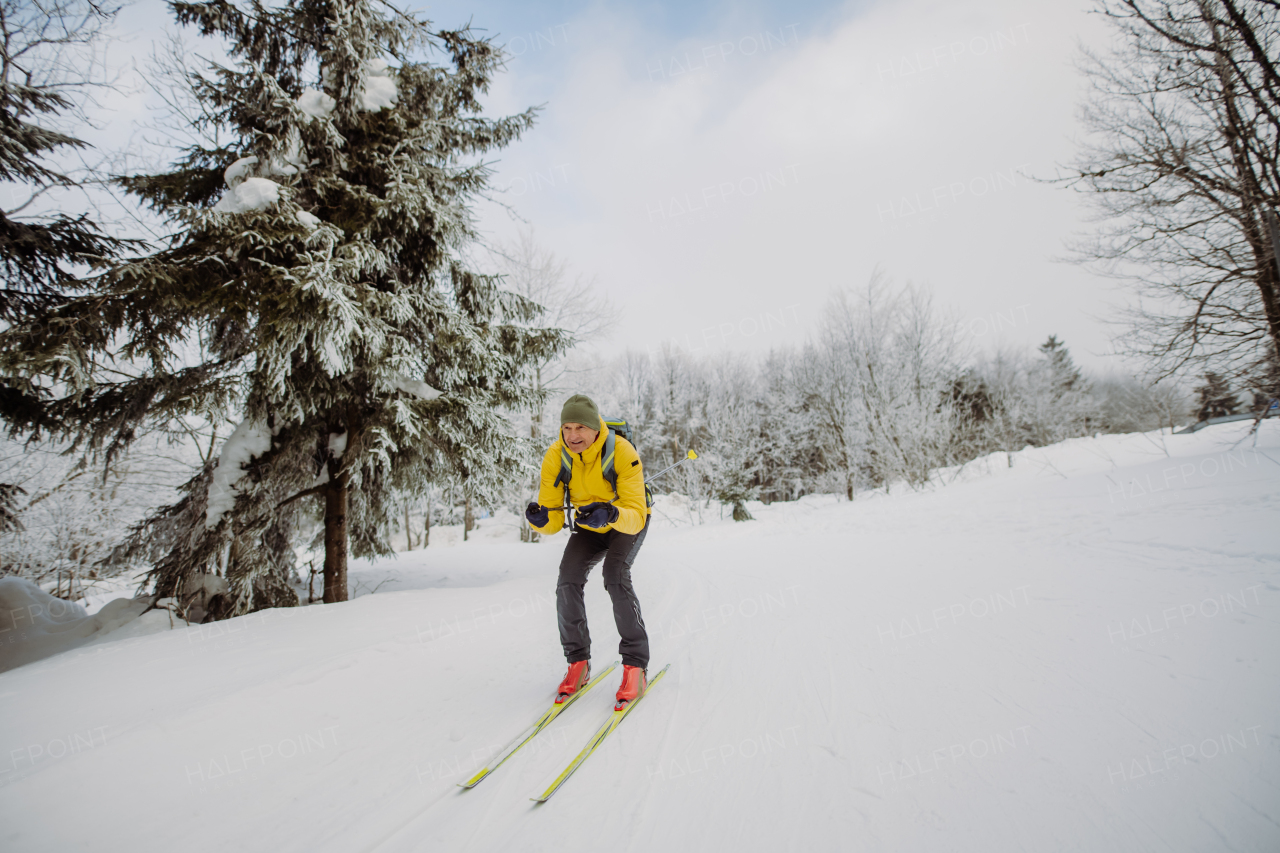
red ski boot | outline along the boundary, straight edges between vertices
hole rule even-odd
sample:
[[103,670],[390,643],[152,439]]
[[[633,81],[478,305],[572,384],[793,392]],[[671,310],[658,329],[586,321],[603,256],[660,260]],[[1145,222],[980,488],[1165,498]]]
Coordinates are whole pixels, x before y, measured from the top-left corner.
[[555,703],[560,704],[566,700],[589,682],[590,675],[590,665],[588,660],[574,662],[569,664],[567,673],[558,688]]
[[621,710],[628,704],[644,694],[647,688],[646,671],[642,668],[624,664],[622,682],[616,694],[615,710]]

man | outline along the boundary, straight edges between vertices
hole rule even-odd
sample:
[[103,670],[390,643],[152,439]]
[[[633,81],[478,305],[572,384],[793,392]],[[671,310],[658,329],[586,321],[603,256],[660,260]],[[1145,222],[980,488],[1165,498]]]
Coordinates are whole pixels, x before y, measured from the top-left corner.
[[603,452],[608,432],[593,401],[581,394],[569,398],[562,409],[560,438],[547,450],[542,465],[538,502],[527,505],[526,518],[537,531],[550,535],[564,527],[564,484],[559,479],[566,450],[572,461],[568,490],[576,524],[562,557],[557,587],[557,612],[560,638],[569,667],[558,689],[557,704],[564,701],[590,680],[590,642],[583,590],[591,568],[603,559],[604,584],[612,599],[615,623],[621,639],[619,649],[623,664],[622,683],[616,695],[618,709],[642,695],[647,687],[648,639],[629,571],[646,534],[649,517],[642,468],[636,448],[621,436],[615,436],[613,465],[617,475],[616,492],[604,474]]

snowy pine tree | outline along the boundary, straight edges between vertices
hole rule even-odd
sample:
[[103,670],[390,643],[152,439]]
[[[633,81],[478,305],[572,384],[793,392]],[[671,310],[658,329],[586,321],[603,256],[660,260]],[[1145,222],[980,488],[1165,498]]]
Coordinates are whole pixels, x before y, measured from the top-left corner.
[[1221,417],[1235,414],[1239,412],[1241,404],[1237,396],[1231,389],[1227,378],[1219,373],[1209,372],[1204,375],[1205,384],[1194,389],[1196,410],[1195,415],[1198,422],[1206,421],[1212,418]]
[[758,499],[760,490],[758,478],[763,442],[757,389],[753,369],[739,358],[723,357],[711,366],[709,387],[702,403],[704,428],[700,440],[705,466],[710,472],[712,494],[720,503],[731,505],[734,522],[752,520],[745,502]]
[[1021,396],[1022,423],[1028,442],[1036,446],[1045,446],[1068,438],[1089,434],[1099,423],[1096,399],[1092,398],[1090,385],[1073,361],[1065,344],[1052,335],[1039,348],[1042,359],[1028,368],[1026,386]]
[[[87,265],[99,263],[132,244],[106,235],[88,215],[44,212],[39,199],[50,191],[77,187],[80,181],[58,162],[60,155],[89,148],[88,143],[59,129],[60,119],[76,114],[85,89],[93,85],[92,71],[85,68],[82,50],[98,37],[101,26],[113,19],[116,9],[77,0],[60,0],[38,4],[0,0],[0,182],[10,183],[8,210],[0,210],[0,320],[12,323],[53,304],[82,285],[78,273]],[[22,421],[24,414],[5,402],[2,413]]]
[[[6,203],[0,213],[0,322],[9,326],[46,311],[68,295],[83,289],[82,277],[90,268],[140,244],[106,234],[88,213],[59,209],[67,194],[82,187],[86,171],[71,168],[74,153],[82,155],[92,146],[66,131],[64,125],[86,121],[82,109],[90,91],[99,82],[96,50],[103,27],[113,19],[119,8],[81,0],[51,0],[37,4],[18,0],[0,0],[0,183],[4,184]],[[48,426],[51,416],[26,380],[5,370],[0,358],[0,413],[12,436],[32,437]],[[21,531],[19,497],[26,491],[14,483],[0,483],[0,533]]]
[[1046,362],[1047,378],[1050,386],[1058,399],[1086,389],[1087,384],[1079,370],[1075,365],[1064,343],[1051,334],[1044,344],[1040,345],[1039,350]]
[[1261,413],[1267,411],[1272,401],[1280,399],[1280,358],[1273,353],[1268,356],[1264,365],[1253,380],[1253,402],[1251,408],[1255,413]]
[[793,500],[806,492],[805,482],[809,475],[821,468],[821,443],[813,433],[811,426],[798,413],[803,404],[803,396],[795,380],[797,358],[790,350],[773,350],[761,362],[759,384],[760,457],[758,467],[761,486],[759,498],[767,504],[779,500]]
[[[70,393],[53,401],[77,441],[111,455],[128,444],[140,424],[187,415],[240,422],[219,456],[185,487],[186,498],[149,518],[117,552],[116,560],[151,559],[156,594],[181,597],[210,587],[199,575],[223,572],[229,587],[217,616],[293,603],[295,523],[308,504],[323,518],[324,601],[345,600],[347,555],[387,554],[399,496],[457,477],[471,503],[492,506],[522,460],[519,446],[498,411],[531,405],[526,366],[564,347],[561,332],[528,326],[539,308],[464,264],[462,250],[474,237],[468,205],[485,187],[490,171],[476,158],[511,142],[532,125],[533,111],[495,120],[481,116],[478,100],[502,60],[498,49],[465,31],[432,31],[426,21],[367,0],[300,0],[272,8],[214,1],[170,3],[179,22],[225,42],[235,65],[214,67],[188,81],[205,110],[201,121],[226,141],[220,149],[190,147],[169,173],[125,179],[126,189],[172,221],[176,230],[163,250],[108,269],[91,294],[62,306],[49,319],[10,332],[5,346],[22,351],[27,371],[66,385]],[[127,381],[105,382],[94,366],[108,355],[134,360],[141,374]],[[421,50],[445,51],[452,68],[414,60]]]
[[20,495],[25,494],[25,490],[18,486],[10,484],[0,484],[0,533],[23,530],[23,525],[18,516],[17,500]]

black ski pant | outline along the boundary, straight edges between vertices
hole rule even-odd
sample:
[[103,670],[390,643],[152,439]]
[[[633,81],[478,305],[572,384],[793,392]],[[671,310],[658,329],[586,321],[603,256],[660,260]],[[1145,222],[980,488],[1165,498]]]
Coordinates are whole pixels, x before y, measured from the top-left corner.
[[615,622],[620,638],[619,651],[624,665],[646,668],[649,660],[648,637],[631,579],[631,566],[646,535],[649,521],[646,517],[645,527],[637,534],[627,534],[614,530],[596,532],[578,528],[571,534],[560,564],[557,591],[557,612],[560,638],[568,663],[590,659],[590,641],[584,597],[584,588],[591,569],[603,559],[604,584],[612,600]]

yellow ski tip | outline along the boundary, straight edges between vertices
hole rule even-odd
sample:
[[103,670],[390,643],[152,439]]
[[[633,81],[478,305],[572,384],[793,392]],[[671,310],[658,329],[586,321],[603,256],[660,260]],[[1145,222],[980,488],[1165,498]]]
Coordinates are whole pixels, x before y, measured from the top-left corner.
[[699,457],[693,450],[689,450],[687,454],[687,458],[691,460],[695,460]]
[[470,779],[462,783],[456,783],[459,788],[469,789],[474,787],[480,781],[487,776],[491,769],[487,767],[477,773]]

